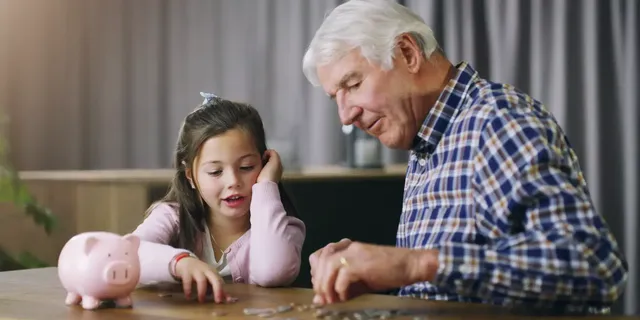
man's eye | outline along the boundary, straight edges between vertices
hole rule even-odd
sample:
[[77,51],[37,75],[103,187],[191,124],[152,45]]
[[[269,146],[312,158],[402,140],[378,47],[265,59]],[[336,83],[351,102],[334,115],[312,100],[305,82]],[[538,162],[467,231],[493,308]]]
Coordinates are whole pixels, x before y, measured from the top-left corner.
[[362,82],[359,82],[353,85],[348,88],[349,91],[353,90],[358,89],[361,83]]

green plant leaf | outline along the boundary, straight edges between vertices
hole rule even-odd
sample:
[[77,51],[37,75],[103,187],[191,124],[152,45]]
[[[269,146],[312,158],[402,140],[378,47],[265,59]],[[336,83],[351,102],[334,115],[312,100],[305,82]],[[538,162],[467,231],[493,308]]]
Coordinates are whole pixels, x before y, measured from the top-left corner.
[[17,261],[18,263],[27,268],[37,268],[48,267],[49,265],[28,252],[23,252],[18,256]]
[[[9,150],[9,146],[8,141],[4,138],[3,129],[6,118],[0,113],[0,147],[0,203],[12,203],[17,207],[22,209],[24,213],[32,218],[35,224],[43,227],[48,236],[51,234],[56,224],[56,219],[52,212],[47,208],[39,204],[19,177],[19,173],[13,168],[8,158]],[[12,257],[9,253],[0,246],[0,271],[4,271],[31,268],[45,267],[48,265],[29,253],[25,251],[16,258]]]
[[51,234],[57,223],[57,221],[55,217],[49,209],[40,205],[34,201],[30,201],[25,204],[24,209],[26,214],[31,215],[35,223],[43,227],[46,233],[49,235]]

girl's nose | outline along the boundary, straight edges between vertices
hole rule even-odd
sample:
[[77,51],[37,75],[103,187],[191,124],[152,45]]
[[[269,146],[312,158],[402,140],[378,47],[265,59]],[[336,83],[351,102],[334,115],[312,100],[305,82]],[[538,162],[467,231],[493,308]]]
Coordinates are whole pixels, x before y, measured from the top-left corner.
[[234,172],[230,172],[227,176],[227,187],[230,188],[239,187],[241,181],[239,175],[237,171],[232,171]]

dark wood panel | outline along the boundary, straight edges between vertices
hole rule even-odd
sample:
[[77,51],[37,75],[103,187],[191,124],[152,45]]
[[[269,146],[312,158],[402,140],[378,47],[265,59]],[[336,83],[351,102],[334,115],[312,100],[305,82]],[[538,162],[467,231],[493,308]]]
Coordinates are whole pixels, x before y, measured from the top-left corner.
[[[402,200],[404,177],[373,177],[375,178],[318,180],[314,181],[288,181],[283,184],[289,194],[307,228],[307,235],[302,253],[303,259],[300,274],[294,285],[301,287],[311,287],[310,270],[308,258],[314,251],[331,242],[338,241],[343,238],[349,238],[353,240],[380,244],[395,245],[395,238],[402,207]],[[167,190],[167,186],[157,186],[150,189],[149,198],[151,202],[158,200],[163,197]]]

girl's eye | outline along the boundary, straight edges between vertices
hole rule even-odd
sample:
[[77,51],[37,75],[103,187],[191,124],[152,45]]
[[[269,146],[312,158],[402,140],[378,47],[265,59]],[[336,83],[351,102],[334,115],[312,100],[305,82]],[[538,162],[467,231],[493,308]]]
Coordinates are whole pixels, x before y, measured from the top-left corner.
[[250,171],[255,167],[253,166],[244,166],[240,168],[241,170],[246,171]]
[[208,171],[208,175],[212,176],[216,176],[216,177],[220,175],[223,172],[220,170],[215,170],[217,171],[209,172]]
[[349,87],[348,90],[351,91],[359,88],[359,87],[361,83],[362,82],[359,82]]

